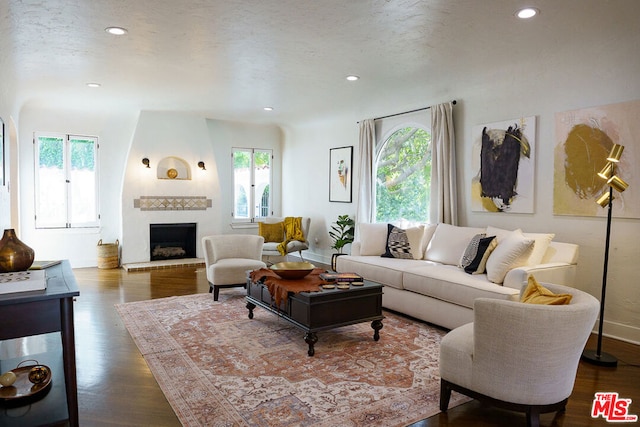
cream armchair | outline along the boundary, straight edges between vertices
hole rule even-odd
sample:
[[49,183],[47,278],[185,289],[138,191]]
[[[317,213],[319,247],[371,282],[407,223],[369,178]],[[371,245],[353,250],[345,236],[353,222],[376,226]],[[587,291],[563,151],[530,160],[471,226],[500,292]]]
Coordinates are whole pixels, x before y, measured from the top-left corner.
[[[293,240],[287,243],[286,250],[287,254],[294,252],[298,252],[303,261],[302,251],[308,249],[309,247],[308,235],[310,226],[310,217],[302,217],[301,224],[302,233],[304,237],[304,241]],[[284,256],[278,251],[277,246],[282,242],[271,242],[265,241],[262,252],[263,259],[269,261],[274,257],[279,257],[281,260]],[[284,221],[284,217],[267,217],[262,221],[267,224],[276,224]]]
[[554,293],[569,293],[573,295],[570,305],[540,305],[493,299],[479,298],[474,302],[474,321],[450,331],[441,341],[440,358],[441,391],[440,410],[446,412],[452,390],[499,407],[527,413],[527,426],[539,426],[539,414],[563,410],[572,392],[578,365],[583,349],[592,330],[599,310],[599,303],[593,296],[573,288],[545,283],[541,284]]
[[246,271],[267,267],[261,260],[262,251],[264,240],[261,236],[233,234],[234,235],[215,235],[203,237],[202,242],[206,267],[206,273],[210,286],[209,293],[213,292],[214,301],[218,300],[220,288],[225,288],[246,286]]

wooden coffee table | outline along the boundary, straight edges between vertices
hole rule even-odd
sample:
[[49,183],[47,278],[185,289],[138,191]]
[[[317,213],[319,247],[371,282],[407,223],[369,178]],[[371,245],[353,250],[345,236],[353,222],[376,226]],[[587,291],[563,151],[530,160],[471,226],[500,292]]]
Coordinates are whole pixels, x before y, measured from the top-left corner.
[[253,319],[253,310],[258,306],[279,316],[306,332],[303,338],[308,345],[308,355],[313,356],[315,352],[314,345],[318,341],[317,332],[343,326],[365,322],[370,322],[374,331],[373,338],[376,342],[380,339],[379,331],[383,328],[382,301],[382,285],[372,282],[366,281],[360,286],[350,285],[348,289],[323,289],[319,292],[310,292],[290,293],[285,301],[281,302],[280,307],[276,307],[266,286],[260,282],[254,282],[248,277],[247,284],[247,307],[249,311],[248,318]]

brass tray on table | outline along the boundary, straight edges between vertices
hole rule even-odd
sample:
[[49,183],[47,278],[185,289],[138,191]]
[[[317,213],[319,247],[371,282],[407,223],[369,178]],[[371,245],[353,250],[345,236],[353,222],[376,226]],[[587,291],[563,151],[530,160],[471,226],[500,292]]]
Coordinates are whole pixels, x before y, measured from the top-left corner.
[[[37,363],[35,365],[19,366],[11,370],[16,376],[16,380],[11,386],[0,386],[0,401],[8,403],[11,402],[16,402],[23,399],[32,398],[31,400],[39,398],[46,391],[50,388],[52,376],[51,371],[46,365],[42,365]],[[32,369],[37,366],[45,368],[45,375],[39,383],[35,384],[29,380],[29,375]]]

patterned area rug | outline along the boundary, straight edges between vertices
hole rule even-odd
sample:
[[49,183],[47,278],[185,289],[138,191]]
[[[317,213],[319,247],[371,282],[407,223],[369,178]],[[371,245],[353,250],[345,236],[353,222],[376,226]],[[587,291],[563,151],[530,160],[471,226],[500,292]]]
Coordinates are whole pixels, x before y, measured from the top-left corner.
[[[258,307],[254,311],[255,319],[249,320],[243,290],[225,292],[216,303],[210,293],[118,304],[116,308],[183,426],[385,426],[403,426],[438,413],[439,387],[438,361],[439,344],[444,332],[386,311],[378,343],[373,340],[373,330],[368,322],[318,333],[314,357],[307,357],[308,346],[303,339],[304,333],[284,320]],[[450,408],[470,399],[453,393]]]

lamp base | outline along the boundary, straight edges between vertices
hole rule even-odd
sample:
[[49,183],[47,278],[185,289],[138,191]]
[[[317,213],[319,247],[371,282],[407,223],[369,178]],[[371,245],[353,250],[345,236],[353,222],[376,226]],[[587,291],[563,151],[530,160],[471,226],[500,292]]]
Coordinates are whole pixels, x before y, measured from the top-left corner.
[[601,366],[613,367],[617,367],[617,358],[610,354],[602,352],[598,355],[596,350],[584,350],[581,359],[589,363]]

